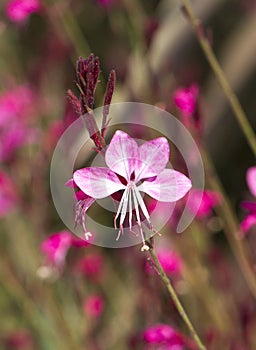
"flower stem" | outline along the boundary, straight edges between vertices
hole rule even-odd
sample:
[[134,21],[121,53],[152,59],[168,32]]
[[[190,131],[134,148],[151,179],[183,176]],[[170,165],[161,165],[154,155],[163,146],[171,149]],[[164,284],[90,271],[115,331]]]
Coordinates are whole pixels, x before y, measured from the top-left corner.
[[211,47],[207,38],[204,33],[203,29],[200,22],[196,17],[193,10],[189,0],[181,0],[185,12],[197,35],[198,41],[202,49],[207,60],[215,74],[228,100],[236,118],[242,130],[253,153],[256,157],[256,137],[254,132],[238,99],[231,87]]
[[221,194],[223,198],[223,202],[220,206],[216,208],[217,214],[223,219],[224,225],[224,231],[227,239],[235,257],[250,290],[255,299],[256,297],[256,278],[255,273],[249,261],[248,257],[248,253],[245,245],[241,239],[242,235],[240,231],[239,224],[234,213],[230,202],[219,180],[214,166],[208,153],[201,146],[200,151],[205,165],[207,181],[210,187]]
[[189,330],[195,342],[200,350],[206,350],[206,348],[203,344],[195,330],[188,316],[177,295],[172,285],[170,280],[167,276],[162,267],[154,250],[154,248],[150,248],[150,254],[157,270],[170,295],[179,313]]

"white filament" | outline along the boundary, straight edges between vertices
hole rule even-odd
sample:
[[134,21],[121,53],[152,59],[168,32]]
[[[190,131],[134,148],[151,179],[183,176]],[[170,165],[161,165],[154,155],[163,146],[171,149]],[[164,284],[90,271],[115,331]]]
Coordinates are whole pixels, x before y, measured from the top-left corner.
[[117,241],[123,231],[123,225],[127,212],[127,208],[129,212],[129,229],[132,230],[132,210],[133,204],[135,210],[137,222],[140,232],[142,238],[143,244],[142,250],[148,250],[148,247],[145,242],[144,234],[142,228],[140,214],[139,209],[140,207],[143,213],[151,228],[150,216],[142,197],[134,182],[128,183],[120,201],[114,220],[114,225],[116,229],[117,227],[116,223],[119,216],[120,216],[119,225],[119,230],[117,238]]

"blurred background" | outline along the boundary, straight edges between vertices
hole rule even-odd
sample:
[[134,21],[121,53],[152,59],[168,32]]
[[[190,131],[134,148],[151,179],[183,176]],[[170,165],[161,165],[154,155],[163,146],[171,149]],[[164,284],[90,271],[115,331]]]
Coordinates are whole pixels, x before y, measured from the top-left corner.
[[[164,229],[163,236],[155,239],[160,261],[171,279],[190,316],[208,349],[223,349],[242,350],[256,348],[256,302],[244,276],[244,270],[239,268],[242,258],[224,233],[237,229],[247,213],[240,207],[240,201],[253,199],[246,182],[246,171],[256,161],[236,120],[227,100],[202,51],[180,1],[174,0],[2,0],[0,6],[0,285],[0,349],[57,349],[124,350],[128,349],[163,350],[197,349],[178,315],[148,257],[140,252],[140,247],[115,250],[102,248],[81,242],[66,229],[57,214],[51,199],[49,184],[49,167],[55,146],[63,131],[77,117],[65,94],[69,88],[79,95],[75,84],[77,59],[93,53],[99,57],[101,70],[100,80],[95,95],[95,107],[102,106],[109,73],[113,68],[116,72],[116,84],[112,102],[134,101],[159,106],[177,117],[187,126],[206,156],[206,194],[203,211],[183,235],[176,235],[170,222]],[[204,31],[231,85],[238,97],[254,130],[256,129],[255,107],[256,85],[256,0],[193,0],[192,5],[196,16],[202,23]],[[254,228],[243,239],[253,276],[256,262]],[[192,99],[189,112],[181,101],[187,98]],[[212,175],[223,185],[224,191],[209,179]],[[230,204],[231,218],[224,209],[227,197]],[[214,168],[207,168],[211,159]]]

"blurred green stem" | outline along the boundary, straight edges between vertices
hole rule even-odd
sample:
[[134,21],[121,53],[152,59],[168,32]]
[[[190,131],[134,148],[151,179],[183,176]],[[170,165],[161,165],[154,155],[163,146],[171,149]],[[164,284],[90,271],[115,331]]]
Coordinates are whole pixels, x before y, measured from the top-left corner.
[[188,18],[196,32],[199,43],[204,53],[206,58],[215,74],[228,100],[238,122],[242,130],[253,153],[256,157],[256,137],[254,132],[238,99],[227,80],[223,71],[209,43],[208,39],[205,35],[202,27],[200,21],[196,17],[193,10],[189,0],[181,0],[183,7]]
[[185,323],[189,330],[195,342],[200,350],[206,350],[206,348],[203,344],[195,330],[189,318],[178,297],[172,285],[170,280],[167,276],[162,267],[154,250],[154,248],[150,248],[150,254],[157,270],[171,297],[181,317]]
[[[72,44],[74,48],[77,57],[81,56],[85,56],[85,57],[89,55],[91,51],[89,45],[86,40],[81,30],[75,17],[70,8],[67,8],[68,4],[63,5],[63,3],[57,3],[51,0],[52,7],[48,9],[50,18],[59,34],[63,37],[63,34],[66,34],[66,36]],[[57,17],[59,24],[55,22],[55,17]],[[55,14],[51,11],[55,11]]]
[[215,168],[213,164],[209,155],[204,149],[204,147],[201,147],[200,150],[204,163],[206,171],[206,175],[207,181],[210,187],[214,190],[222,194],[223,198],[223,201],[219,208],[216,208],[216,210],[224,222],[224,230],[225,234],[238,263],[250,290],[256,300],[256,278],[255,273],[252,268],[249,262],[247,257],[248,255],[245,247],[241,239],[242,235],[235,215],[233,212],[232,207],[226,194],[220,182],[216,173]]

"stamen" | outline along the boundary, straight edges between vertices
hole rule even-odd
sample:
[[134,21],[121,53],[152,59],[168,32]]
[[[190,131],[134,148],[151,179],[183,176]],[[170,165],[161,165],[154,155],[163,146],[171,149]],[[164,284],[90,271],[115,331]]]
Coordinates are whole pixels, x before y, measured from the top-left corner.
[[[132,189],[134,202],[136,215],[137,219],[138,227],[139,225],[140,232],[142,239],[143,245],[141,249],[142,251],[147,250],[150,248],[146,245],[144,235],[141,224],[140,216],[139,211],[138,201],[136,195],[136,193],[134,187]],[[148,249],[146,248],[147,246],[148,248]]]
[[150,217],[150,216],[147,209],[142,197],[139,191],[135,185],[135,188],[134,188],[138,201],[144,215],[149,223],[151,224]]
[[119,204],[117,212],[114,219],[114,226],[116,230],[117,227],[116,222],[119,215],[123,206],[124,198],[125,194],[127,190],[127,188],[126,188],[123,194]]
[[129,192],[129,200],[128,198],[129,202],[129,228],[131,232],[132,230],[132,202],[131,189]]

